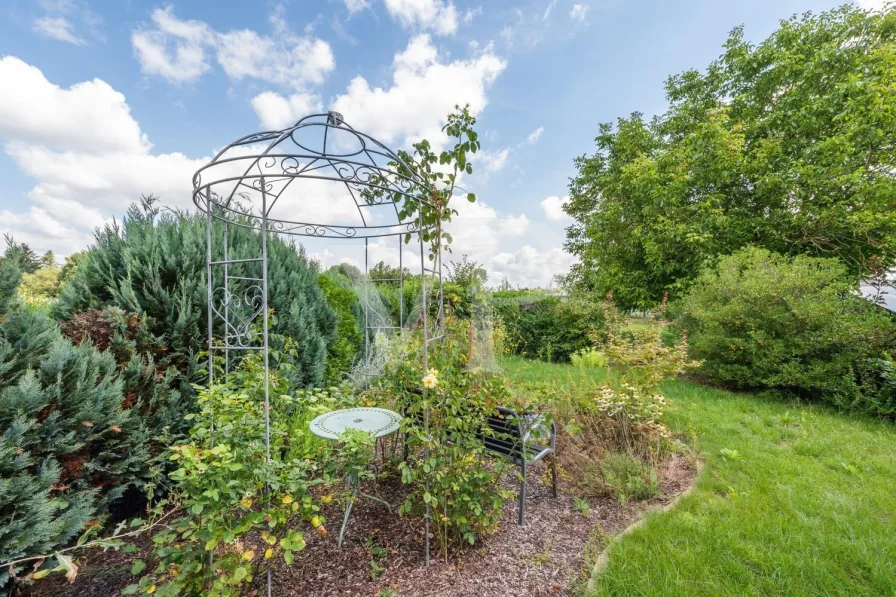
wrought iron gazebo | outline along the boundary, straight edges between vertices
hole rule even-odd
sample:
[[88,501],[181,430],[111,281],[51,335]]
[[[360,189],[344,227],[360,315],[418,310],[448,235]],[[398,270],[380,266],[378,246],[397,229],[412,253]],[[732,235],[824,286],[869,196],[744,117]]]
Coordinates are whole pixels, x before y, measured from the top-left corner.
[[[307,116],[288,128],[245,136],[225,147],[193,176],[193,202],[206,216],[209,383],[214,383],[213,358],[223,356],[225,374],[230,369],[232,351],[261,351],[265,369],[265,439],[268,461],[270,457],[268,242],[273,235],[322,239],[364,241],[364,358],[369,357],[373,338],[378,332],[404,330],[409,322],[401,301],[398,324],[371,311],[369,271],[370,250],[374,245],[379,253],[393,243],[398,252],[398,286],[403,297],[406,268],[403,247],[416,237],[419,247],[419,272],[422,277],[420,318],[412,323],[424,326],[423,367],[428,368],[427,346],[444,335],[441,253],[423,240],[428,234],[421,215],[431,193],[425,181],[394,152],[373,137],[349,127],[338,112]],[[261,239],[259,255],[232,257],[229,229],[237,225],[259,231]],[[416,216],[403,217],[400,202],[417,201]],[[429,559],[429,509],[426,513],[426,563]],[[429,412],[423,420],[428,433]],[[212,233],[217,226],[223,234]]]

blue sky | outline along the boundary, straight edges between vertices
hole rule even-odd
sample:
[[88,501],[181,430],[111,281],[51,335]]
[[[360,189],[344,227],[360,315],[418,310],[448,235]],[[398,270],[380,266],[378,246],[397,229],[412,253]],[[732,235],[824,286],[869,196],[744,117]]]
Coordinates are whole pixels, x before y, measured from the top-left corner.
[[[0,228],[39,249],[66,255],[89,244],[93,227],[121,214],[142,193],[155,193],[172,206],[190,207],[190,174],[219,148],[247,133],[288,124],[311,111],[339,108],[347,122],[395,147],[405,147],[424,135],[439,143],[439,128],[453,103],[471,103],[486,152],[465,184],[480,197],[477,205],[464,205],[455,226],[455,260],[464,252],[487,266],[492,284],[504,277],[518,285],[544,285],[569,266],[571,258],[562,251],[564,219],[559,209],[576,156],[591,152],[598,124],[637,110],[650,115],[664,110],[663,82],[668,75],[690,68],[703,68],[718,55],[729,30],[743,23],[749,40],[762,41],[783,18],[799,12],[828,10],[839,3],[820,0],[685,1],[543,0],[528,2],[474,2],[442,0],[351,0],[262,2],[198,1],[171,3],[75,0],[7,1],[0,7]],[[357,249],[311,243],[307,250],[326,264],[341,260],[358,261]],[[377,255],[390,262],[398,259],[383,248]]]

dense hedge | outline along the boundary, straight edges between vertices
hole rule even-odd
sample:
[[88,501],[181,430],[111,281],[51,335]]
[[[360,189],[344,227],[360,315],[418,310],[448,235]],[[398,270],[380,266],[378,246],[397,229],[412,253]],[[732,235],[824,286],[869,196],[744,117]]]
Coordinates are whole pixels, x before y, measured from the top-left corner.
[[703,271],[688,294],[674,307],[679,328],[687,331],[691,356],[703,362],[700,373],[713,381],[738,388],[767,388],[787,390],[835,404],[885,415],[896,414],[896,402],[880,389],[883,375],[881,354],[892,349],[896,333],[896,326],[891,316],[857,295],[856,282],[838,260],[800,256],[791,258],[752,247],[721,259],[716,267]]
[[510,352],[526,357],[556,362],[568,361],[572,353],[591,346],[605,335],[607,327],[606,310],[603,301],[593,295],[579,294],[563,298],[537,291],[505,291],[492,293],[491,301],[496,314],[500,316],[506,331],[507,347]]
[[[136,411],[123,407],[123,382],[112,354],[95,349],[89,342],[76,345],[63,337],[57,325],[46,312],[8,299],[8,288],[0,289],[0,305],[7,305],[0,324],[0,563],[24,556],[51,552],[78,535],[89,521],[102,516],[110,504],[130,485],[147,477],[150,462],[147,431]],[[11,268],[0,264],[0,278],[5,279]],[[0,570],[0,587],[7,581],[8,570]]]
[[350,280],[336,271],[329,271],[319,275],[319,286],[329,305],[338,317],[336,339],[330,346],[326,363],[326,374],[325,381],[329,384],[338,383],[352,366],[363,347],[363,337],[364,323],[362,306]]

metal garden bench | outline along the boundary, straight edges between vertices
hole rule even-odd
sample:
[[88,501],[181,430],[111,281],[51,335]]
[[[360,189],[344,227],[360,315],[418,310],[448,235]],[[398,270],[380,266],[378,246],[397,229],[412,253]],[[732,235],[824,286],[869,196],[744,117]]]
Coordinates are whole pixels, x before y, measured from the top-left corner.
[[493,434],[480,436],[487,450],[509,461],[520,468],[522,480],[520,485],[519,498],[518,524],[524,524],[527,468],[552,454],[551,463],[552,487],[553,498],[557,498],[556,445],[556,427],[552,421],[547,445],[536,444],[532,439],[540,440],[538,430],[548,431],[543,427],[544,418],[539,415],[521,415],[513,409],[498,407],[495,415],[488,417],[487,422]]
[[[545,432],[544,419],[542,415],[528,414],[520,415],[516,410],[503,407],[497,407],[495,414],[487,418],[487,423],[491,431],[488,435],[480,433],[479,437],[487,451],[512,463],[520,469],[522,479],[520,483],[518,524],[522,525],[524,521],[527,472],[528,467],[551,455],[552,495],[557,498],[556,445],[556,425],[551,423],[547,445],[543,445],[532,441],[534,435],[536,441],[540,441],[539,432]],[[422,417],[420,413],[410,414],[405,411],[404,416],[422,424]],[[409,392],[422,396],[422,390],[413,387]],[[405,441],[403,458],[408,459],[408,447]]]

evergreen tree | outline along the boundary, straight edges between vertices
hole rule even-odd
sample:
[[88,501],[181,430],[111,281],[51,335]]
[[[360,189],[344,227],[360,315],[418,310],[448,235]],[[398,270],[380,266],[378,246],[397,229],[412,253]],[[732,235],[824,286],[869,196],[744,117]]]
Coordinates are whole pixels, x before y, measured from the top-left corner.
[[21,272],[17,263],[13,260],[0,259],[0,316],[5,314],[9,305],[16,295],[16,291],[21,277]]
[[[63,338],[56,323],[44,312],[13,301],[0,323],[0,504],[0,562],[47,553],[67,543],[92,520],[102,517],[111,502],[120,497],[126,488],[148,475],[146,432],[137,415],[122,407],[122,386],[113,357],[85,343],[77,346]],[[0,570],[0,587],[8,580],[8,570]]]
[[363,346],[362,324],[363,318],[362,306],[349,280],[333,269],[319,276],[319,285],[329,304],[338,315],[337,338],[330,349],[326,364],[326,380],[328,384],[338,383],[351,367]]
[[[79,312],[106,307],[116,307],[127,313],[135,313],[144,320],[149,334],[161,341],[166,349],[154,359],[154,366],[164,372],[173,367],[178,373],[177,389],[185,399],[178,401],[183,414],[192,409],[193,393],[191,382],[203,382],[198,355],[207,348],[206,219],[202,216],[160,211],[155,198],[150,197],[131,207],[121,223],[108,226],[97,233],[96,244],[81,257],[71,280],[63,287],[53,315],[62,320],[71,320]],[[269,306],[275,313],[270,331],[295,339],[299,348],[291,381],[294,386],[320,385],[324,381],[328,350],[336,339],[336,317],[317,285],[317,270],[300,249],[271,235],[268,244]],[[250,317],[255,306],[250,302],[258,293],[256,283],[234,279],[240,277],[260,277],[259,263],[232,265],[230,291],[240,298],[244,317]],[[229,256],[233,259],[254,258],[260,256],[260,236],[256,230],[234,225],[229,230]],[[215,267],[213,284],[217,305],[220,300],[219,290],[223,285],[223,268]],[[214,231],[214,246],[223,247],[223,233],[219,225]],[[222,329],[217,327],[214,335],[221,337]]]
[[26,243],[16,243],[13,237],[7,234],[3,234],[7,245],[2,260],[5,261],[13,261],[22,273],[33,273],[41,267],[41,257],[36,254]]
[[46,251],[41,259],[40,265],[44,268],[49,267],[57,267],[57,265],[54,253],[50,250]]

